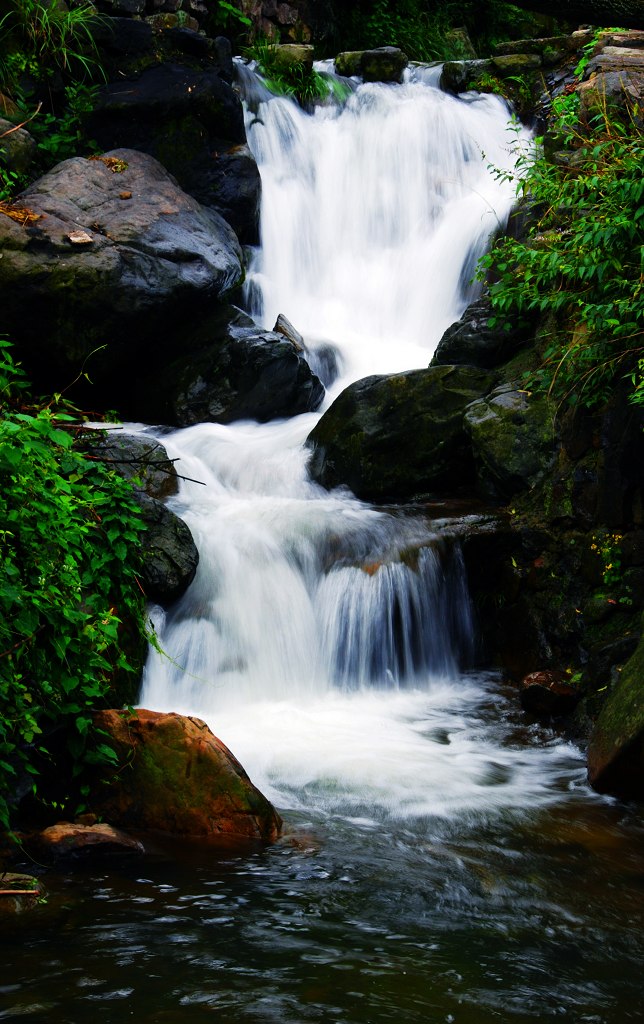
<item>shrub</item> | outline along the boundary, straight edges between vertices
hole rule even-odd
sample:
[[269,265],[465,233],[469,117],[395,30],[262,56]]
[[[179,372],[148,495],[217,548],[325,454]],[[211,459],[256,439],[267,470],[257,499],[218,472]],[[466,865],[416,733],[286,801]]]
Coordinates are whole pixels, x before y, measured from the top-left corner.
[[642,272],[642,245],[644,241],[644,140],[637,124],[626,126],[601,115],[589,132],[571,135],[570,109],[564,108],[565,121],[554,129],[573,139],[566,165],[550,163],[540,154],[518,185],[518,192],[529,199],[538,216],[525,241],[504,237],[482,261],[481,277],[488,273],[494,278],[490,288],[493,307],[501,319],[524,313],[555,314],[556,327],[545,350],[543,366],[531,379],[531,385],[545,388],[557,397],[593,407],[607,400],[618,377],[626,377],[633,383],[633,400],[643,402],[642,363],[644,348],[644,292]]
[[36,795],[40,793],[39,767],[53,757],[52,737],[61,730],[77,778],[88,763],[112,760],[114,752],[98,738],[90,746],[92,708],[113,706],[120,685],[138,669],[122,648],[127,632],[134,632],[133,649],[139,649],[145,632],[144,597],[137,579],[138,543],[143,524],[129,484],[100,462],[88,459],[78,448],[85,432],[76,411],[64,405],[56,395],[48,404],[32,404],[25,377],[12,359],[8,343],[0,340],[0,691],[3,713],[0,723],[0,825],[8,827],[17,784],[27,776]]

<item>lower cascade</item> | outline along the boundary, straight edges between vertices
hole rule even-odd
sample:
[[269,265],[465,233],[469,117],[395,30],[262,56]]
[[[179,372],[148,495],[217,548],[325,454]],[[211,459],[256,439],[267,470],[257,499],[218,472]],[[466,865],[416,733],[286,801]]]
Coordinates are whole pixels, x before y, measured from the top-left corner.
[[[186,479],[174,506],[190,526],[200,551],[199,574],[183,599],[167,613],[155,613],[162,654],[151,653],[141,697],[143,707],[199,714],[234,751],[256,782],[281,810],[311,808],[368,819],[483,814],[552,800],[564,771],[575,784],[584,774],[575,752],[564,744],[508,744],[500,721],[488,720],[490,679],[470,672],[476,637],[462,561],[448,525],[424,514],[371,508],[343,490],[328,492],[308,480],[305,441],[319,414],[270,423],[201,424],[163,438]],[[506,223],[514,192],[498,169],[510,170],[531,147],[528,133],[510,126],[507,106],[497,97],[471,94],[463,100],[439,92],[427,70],[412,71],[402,86],[367,84],[356,86],[345,103],[322,106],[309,115],[288,98],[275,98],[244,68],[249,139],[263,177],[262,248],[254,255],[246,287],[253,316],[269,329],[280,313],[296,323],[310,353],[333,349],[340,374],[328,390],[326,405],[351,381],[366,375],[426,366],[442,333],[477,292],[471,276],[491,234]]]

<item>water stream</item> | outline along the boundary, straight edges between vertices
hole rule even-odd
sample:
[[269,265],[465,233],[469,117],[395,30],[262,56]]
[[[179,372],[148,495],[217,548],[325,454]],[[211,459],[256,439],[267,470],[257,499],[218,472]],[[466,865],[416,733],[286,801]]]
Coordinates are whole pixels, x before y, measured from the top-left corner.
[[[153,613],[166,658],[151,654],[140,702],[149,708],[197,713],[227,743],[286,819],[287,837],[274,847],[235,852],[162,842],[147,863],[52,879],[51,921],[4,953],[11,970],[0,983],[0,1021],[25,1017],[59,1024],[123,1020],[383,1024],[394,1016],[404,1022],[528,1022],[554,1017],[595,1024],[640,1020],[638,969],[641,961],[642,826],[636,811],[590,792],[580,752],[546,728],[527,723],[495,674],[473,671],[476,632],[453,520],[426,510],[373,509],[342,491],[327,493],[307,479],[305,441],[318,413],[284,422],[197,426],[162,437],[183,475],[206,485],[184,482],[174,504],[195,535],[202,556],[196,581],[175,608]],[[305,114],[288,99],[268,99],[259,85],[248,86],[248,132],[263,179],[262,243],[249,272],[248,304],[267,328],[281,312],[293,322],[312,351],[332,345],[341,372],[327,394],[327,404],[351,379],[427,365],[438,339],[475,293],[472,270],[493,231],[507,219],[514,191],[487,167],[511,168],[530,136],[508,129],[508,110],[495,96],[444,96],[420,69],[401,86],[361,85],[346,102]]]

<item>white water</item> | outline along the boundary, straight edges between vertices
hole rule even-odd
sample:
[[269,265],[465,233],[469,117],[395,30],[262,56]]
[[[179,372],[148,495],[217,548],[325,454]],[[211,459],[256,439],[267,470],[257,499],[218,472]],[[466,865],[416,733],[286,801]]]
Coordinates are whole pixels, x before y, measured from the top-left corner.
[[[459,565],[447,556],[436,526],[424,520],[371,509],[345,493],[328,494],[307,480],[304,440],[318,417],[313,414],[274,424],[199,425],[162,439],[183,475],[207,484],[184,483],[175,505],[192,530],[202,555],[197,577],[187,594],[168,614],[156,613],[160,643],[170,657],[150,656],[141,697],[142,706],[201,715],[238,756],[260,788],[282,808],[311,808],[359,819],[487,814],[539,804],[582,776],[576,753],[561,744],[512,744],[497,700],[488,699],[489,679],[458,674],[473,645],[470,610]],[[504,224],[513,199],[513,187],[498,181],[487,166],[513,167],[517,134],[508,130],[508,111],[492,96],[459,100],[436,91],[418,75],[403,86],[361,85],[343,108],[325,107],[310,117],[285,98],[259,103],[248,117],[250,141],[263,179],[262,245],[248,278],[254,314],[269,328],[283,312],[312,346],[329,341],[339,350],[342,372],[332,394],[361,376],[426,366],[444,329],[458,317],[475,292],[469,280],[491,232]]]

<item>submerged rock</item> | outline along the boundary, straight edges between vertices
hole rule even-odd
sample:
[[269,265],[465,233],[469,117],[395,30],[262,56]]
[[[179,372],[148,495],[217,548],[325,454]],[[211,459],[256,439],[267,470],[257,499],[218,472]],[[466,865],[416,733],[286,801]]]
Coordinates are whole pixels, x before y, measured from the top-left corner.
[[437,366],[390,376],[371,376],[350,385],[328,409],[307,439],[307,443],[312,449],[310,471],[312,478],[329,489],[346,484],[358,497],[373,501],[393,501],[440,492],[458,493],[472,487],[474,474],[470,450],[462,420],[467,406],[489,390],[494,378],[486,370],[465,366]]
[[200,719],[174,714],[163,714],[141,709],[130,716],[114,709],[94,715],[94,726],[105,731],[123,766],[110,780],[107,787],[95,787],[93,795],[94,808],[121,826],[157,830],[177,835],[201,837],[233,836],[273,841],[281,833],[281,819],[273,807],[252,783],[242,767],[233,755]]

